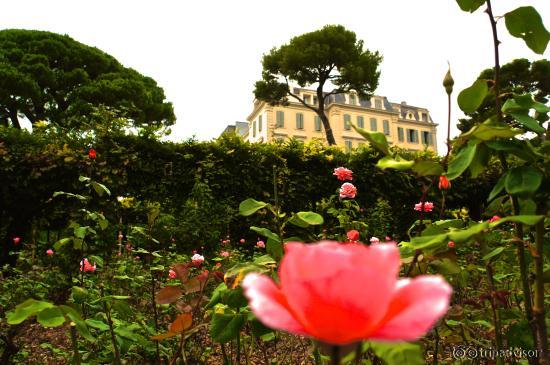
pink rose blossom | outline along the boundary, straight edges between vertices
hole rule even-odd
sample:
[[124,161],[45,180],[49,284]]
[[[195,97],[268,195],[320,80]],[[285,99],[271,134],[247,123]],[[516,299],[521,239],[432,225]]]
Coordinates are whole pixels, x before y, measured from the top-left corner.
[[226,258],[230,256],[230,253],[227,251],[222,251],[220,254],[220,256]]
[[13,238],[13,242],[16,246],[17,245],[20,243],[21,239],[21,238],[17,236]]
[[177,275],[175,271],[171,269],[169,271],[169,278],[174,279],[178,276]]
[[337,177],[338,180],[342,181],[351,180],[349,181],[353,180],[353,171],[349,169],[342,167],[337,167],[339,168],[335,168],[334,171],[333,175]]
[[46,252],[46,253],[48,256],[52,256],[54,253],[55,252],[51,249],[48,249]]
[[399,279],[400,256],[398,246],[385,244],[366,246],[358,244],[342,244],[331,241],[323,241],[316,244],[307,244],[292,242],[285,244],[285,254],[280,264],[278,273],[279,283],[275,283],[269,276],[249,272],[242,284],[251,309],[260,321],[272,328],[303,336],[314,338],[326,343],[336,345],[349,344],[363,340],[392,342],[403,341],[415,341],[427,333],[430,329],[448,310],[452,288],[440,275],[423,275],[412,278]]
[[243,238],[241,238],[239,242],[242,244],[246,243],[245,242],[245,239]]
[[448,243],[448,247],[450,248],[454,248],[455,246],[455,242],[453,241],[449,241]]
[[341,187],[339,193],[339,195],[341,199],[346,198],[351,198],[351,199],[355,198],[357,191],[357,189],[353,184],[349,183],[344,183]]
[[349,241],[355,241],[359,240],[360,235],[358,231],[356,230],[351,230],[346,233],[348,234],[346,234]]
[[[434,208],[434,204],[431,202],[424,202],[424,212],[431,212]],[[414,210],[419,211],[423,210],[422,209],[422,202],[415,204]]]
[[490,223],[491,223],[499,220],[500,218],[500,217],[496,215],[494,216],[487,221]]
[[373,236],[372,238],[371,236],[370,243],[372,244],[376,244],[380,243],[380,242],[379,238]]
[[199,253],[195,253],[192,257],[191,259],[193,264],[198,265],[199,265],[205,261],[203,260],[205,260],[203,256],[198,254]]
[[265,244],[263,240],[262,242],[261,240],[257,242],[256,245],[259,248],[265,248]]
[[95,261],[93,265],[92,266],[86,257],[80,263],[80,271],[89,272],[94,272],[96,269],[96,264]]

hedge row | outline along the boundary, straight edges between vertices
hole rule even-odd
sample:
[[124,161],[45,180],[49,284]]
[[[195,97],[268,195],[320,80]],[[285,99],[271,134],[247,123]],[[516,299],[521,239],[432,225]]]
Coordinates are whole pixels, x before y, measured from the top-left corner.
[[[93,139],[52,133],[30,133],[0,127],[0,240],[7,243],[3,250],[4,258],[12,236],[28,236],[32,224],[54,230],[61,230],[67,222],[67,214],[50,200],[54,191],[76,191],[80,175],[90,176],[107,185],[114,196],[133,196],[140,200],[159,201],[163,211],[176,215],[182,211],[196,182],[200,181],[209,187],[216,203],[227,206],[229,212],[236,210],[240,201],[249,197],[270,202],[273,198],[274,170],[277,176],[280,202],[285,211],[314,210],[317,202],[335,193],[340,185],[332,174],[334,167],[345,166],[354,171],[354,183],[358,189],[357,201],[364,207],[372,206],[380,197],[390,203],[398,231],[403,232],[415,218],[411,208],[420,199],[423,181],[410,174],[389,170],[383,171],[375,167],[377,153],[368,147],[349,154],[338,149],[292,142],[281,145],[246,143],[235,137],[224,137],[212,142],[187,141],[179,143],[166,142],[129,135],[109,135]],[[479,218],[485,200],[498,172],[492,171],[476,179],[456,179],[446,201],[449,208],[469,207],[472,217]],[[235,237],[247,234],[250,221],[237,217],[231,217],[232,224],[226,230]],[[439,201],[438,190],[433,188],[427,199]],[[97,151],[97,158],[92,161],[87,155],[91,146]]]

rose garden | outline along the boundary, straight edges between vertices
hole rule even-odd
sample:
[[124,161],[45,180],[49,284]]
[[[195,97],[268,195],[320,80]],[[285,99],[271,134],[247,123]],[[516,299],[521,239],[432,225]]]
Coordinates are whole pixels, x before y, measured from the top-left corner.
[[[139,133],[129,133],[128,120],[139,120],[140,113],[126,119],[105,104],[82,109],[89,119],[82,126],[69,117],[67,124],[35,122],[31,133],[14,127],[12,122],[0,126],[0,363],[51,364],[335,364],[550,364],[548,343],[550,266],[548,125],[548,72],[536,90],[524,90],[506,78],[508,68],[499,64],[497,22],[505,22],[506,30],[538,54],[544,54],[550,36],[533,6],[511,9],[501,17],[493,16],[490,1],[456,0],[462,11],[488,13],[487,29],[495,43],[486,45],[496,57],[494,67],[464,90],[455,91],[451,65],[440,86],[449,101],[449,117],[439,130],[447,136],[444,156],[429,151],[413,152],[389,145],[384,134],[352,126],[369,143],[349,153],[336,146],[290,141],[266,144],[249,143],[229,134],[211,142],[188,141],[173,143],[158,138],[159,128],[142,128]],[[0,102],[7,84],[23,80],[19,73],[10,79],[2,60],[14,57],[0,31]],[[466,131],[451,139],[452,97],[472,122]],[[263,93],[275,82],[264,75]]]

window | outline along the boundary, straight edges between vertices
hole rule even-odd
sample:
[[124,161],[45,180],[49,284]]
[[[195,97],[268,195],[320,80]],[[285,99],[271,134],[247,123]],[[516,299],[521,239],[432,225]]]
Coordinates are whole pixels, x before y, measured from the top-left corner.
[[314,127],[315,131],[321,131],[322,122],[320,117],[319,116],[315,116],[314,121]]
[[432,145],[432,137],[431,133],[427,131],[423,131],[422,134],[422,144],[427,145]]
[[345,140],[345,148],[346,152],[351,152],[351,151],[353,147],[352,141],[350,140]]
[[377,120],[375,118],[371,118],[370,121],[370,127],[371,131],[377,131]]
[[318,100],[316,96],[314,96],[313,99],[313,105],[317,105]]
[[262,130],[262,116],[261,114],[258,118],[258,132],[261,132]]
[[357,124],[359,128],[364,128],[364,120],[363,116],[357,116]]
[[386,136],[389,136],[390,134],[390,128],[389,121],[387,120],[383,120],[383,131]]
[[284,128],[284,111],[277,111],[276,114],[276,127],[279,128]]
[[296,129],[303,129],[304,127],[304,118],[302,113],[296,113]]
[[254,121],[253,124],[253,137],[256,137],[256,121]]
[[350,95],[349,100],[349,104],[354,105],[356,105],[356,96],[354,95]]
[[306,104],[310,104],[311,97],[309,96],[311,95],[305,95],[304,94],[303,99]]
[[407,142],[414,143],[418,143],[418,131],[413,129],[407,129]]
[[398,128],[398,140],[401,142],[405,141],[404,140],[404,132],[403,128],[399,127]]
[[382,103],[380,99],[375,99],[375,108],[378,109],[382,109]]
[[351,130],[351,116],[348,114],[344,114],[344,130]]
[[427,115],[428,114],[423,112],[422,115],[422,121],[426,121],[428,120]]

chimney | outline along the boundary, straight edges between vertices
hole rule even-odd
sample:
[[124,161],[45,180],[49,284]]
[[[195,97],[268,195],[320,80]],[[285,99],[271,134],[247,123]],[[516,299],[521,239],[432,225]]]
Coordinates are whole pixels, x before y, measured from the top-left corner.
[[406,101],[401,101],[401,105],[407,105]]

